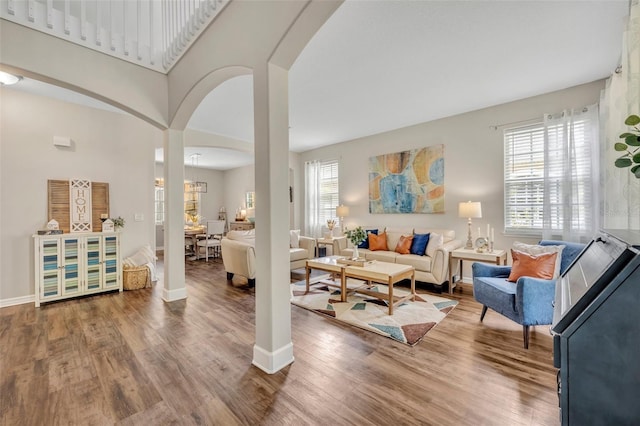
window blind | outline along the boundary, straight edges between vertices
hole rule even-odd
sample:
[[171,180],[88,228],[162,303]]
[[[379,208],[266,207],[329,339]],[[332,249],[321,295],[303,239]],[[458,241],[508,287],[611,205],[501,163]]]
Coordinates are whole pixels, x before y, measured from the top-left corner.
[[551,117],[545,118],[545,122],[504,131],[505,156],[504,180],[505,190],[505,233],[532,234],[539,235],[543,230],[554,235],[562,235],[569,231],[575,234],[591,232],[593,227],[595,198],[593,181],[594,171],[598,169],[594,162],[594,147],[598,137],[592,133],[595,126],[593,115],[576,113],[568,117],[563,113],[559,118]]
[[544,128],[541,122],[530,126],[505,130],[504,136],[505,144],[505,173],[504,177],[505,193],[505,232],[520,233],[534,230],[542,229],[543,217],[544,187]]
[[326,224],[326,221],[335,218],[335,214],[336,208],[339,204],[339,186],[338,165],[338,161],[330,161],[326,162],[322,162],[320,168],[319,220],[321,224]]

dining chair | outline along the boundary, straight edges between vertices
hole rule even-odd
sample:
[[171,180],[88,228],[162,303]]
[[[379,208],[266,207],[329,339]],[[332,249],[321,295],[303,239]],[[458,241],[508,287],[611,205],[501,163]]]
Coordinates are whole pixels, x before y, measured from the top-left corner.
[[208,220],[206,223],[206,234],[202,234],[204,238],[199,239],[196,244],[197,246],[197,252],[198,260],[200,257],[200,249],[204,248],[205,259],[208,263],[209,251],[211,248],[213,257],[217,257],[221,255],[221,249],[220,251],[221,244],[220,242],[224,234],[226,223],[224,220]]

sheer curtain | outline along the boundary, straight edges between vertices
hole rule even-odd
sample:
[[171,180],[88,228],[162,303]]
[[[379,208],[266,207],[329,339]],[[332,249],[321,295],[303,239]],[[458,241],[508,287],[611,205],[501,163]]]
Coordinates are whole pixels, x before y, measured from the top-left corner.
[[305,235],[312,237],[320,237],[322,230],[322,224],[320,220],[320,201],[321,162],[316,160],[305,162],[305,220]]
[[622,44],[621,65],[607,81],[606,86],[601,94],[600,109],[601,135],[600,150],[602,170],[601,177],[601,189],[603,200],[601,212],[603,227],[609,229],[627,229],[640,230],[640,181],[631,174],[628,168],[620,169],[614,166],[615,159],[621,154],[613,149],[614,143],[619,141],[619,135],[628,130],[623,121],[631,114],[640,115],[640,0],[631,0],[630,5],[630,12],[623,36]]
[[596,104],[576,110],[567,110],[555,115],[546,114],[544,120],[544,165],[543,239],[561,239],[566,241],[583,242],[591,240],[595,232],[599,229],[598,198],[599,175],[598,162],[599,155],[598,118],[598,108]]

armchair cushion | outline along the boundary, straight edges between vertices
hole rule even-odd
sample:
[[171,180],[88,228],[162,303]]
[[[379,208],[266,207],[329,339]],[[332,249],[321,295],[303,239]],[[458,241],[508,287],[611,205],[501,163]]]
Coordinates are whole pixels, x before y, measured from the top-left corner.
[[299,246],[300,230],[290,230],[290,248],[299,248]]
[[516,282],[520,277],[525,276],[546,279],[552,279],[554,276],[555,265],[561,263],[556,261],[558,253],[544,253],[537,255],[530,255],[513,249],[511,250],[513,262],[512,268],[507,281]]
[[557,254],[553,276],[550,278],[557,279],[560,274],[562,254],[563,249],[567,246],[563,245],[531,245],[515,241],[513,244],[513,249],[531,255],[538,255],[546,253],[557,253]]

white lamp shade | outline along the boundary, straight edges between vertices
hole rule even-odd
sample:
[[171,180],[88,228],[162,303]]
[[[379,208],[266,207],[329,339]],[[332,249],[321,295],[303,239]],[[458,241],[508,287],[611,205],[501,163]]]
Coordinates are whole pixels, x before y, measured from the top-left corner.
[[336,208],[336,216],[339,217],[347,217],[349,214],[349,209],[347,206],[341,205],[337,207]]
[[459,217],[468,218],[482,218],[481,202],[474,202],[468,201],[470,202],[463,202],[459,203]]

